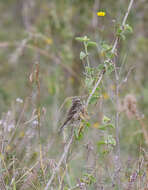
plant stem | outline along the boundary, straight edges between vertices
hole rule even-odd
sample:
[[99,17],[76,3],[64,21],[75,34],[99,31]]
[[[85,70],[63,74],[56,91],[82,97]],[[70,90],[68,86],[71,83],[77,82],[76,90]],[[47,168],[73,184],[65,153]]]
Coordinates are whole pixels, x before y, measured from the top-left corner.
[[[118,73],[116,64],[114,63],[115,76],[116,86],[115,96],[116,102],[116,111],[115,120],[116,136],[116,144],[117,142],[116,151],[116,169],[115,174],[117,182],[118,188],[119,189],[121,189],[120,175],[119,174],[121,167],[120,149],[120,145],[119,132],[119,113],[118,109],[119,101],[119,86],[120,88],[119,79],[119,75]],[[129,5],[122,22],[122,23],[123,28],[125,24],[130,11],[134,0],[130,0],[130,1]],[[114,43],[112,50],[112,52],[113,54],[117,46],[119,41],[119,37],[117,36]]]
[[84,42],[84,46],[86,55],[87,66],[90,67],[90,65],[88,55],[87,42]]
[[[65,149],[55,169],[54,169],[52,174],[49,180],[44,189],[45,190],[49,190],[49,186],[50,187],[53,180],[63,161],[67,155],[70,149],[71,145],[73,141],[74,135],[73,129],[72,128],[72,133],[70,138],[66,145],[65,144]],[[86,106],[87,108],[90,101],[91,98],[95,92],[102,79],[105,72],[105,69],[103,69],[99,75],[98,77],[99,77],[88,98],[86,104]],[[115,122],[116,128],[117,146],[117,154],[120,155],[120,151],[119,134],[119,113],[117,109]],[[115,70],[116,86],[116,106],[118,105],[119,101],[119,83],[118,79],[119,79],[116,66],[114,63]],[[129,13],[132,6],[134,0],[131,0],[128,7],[127,11],[123,19],[122,25],[124,26],[124,23],[125,25]],[[111,52],[114,53],[115,50],[117,46],[119,39],[118,35],[115,39],[115,41]],[[85,52],[87,55],[87,61],[88,67],[90,66],[88,56],[87,48],[87,44],[85,43],[84,42]],[[120,178],[118,178],[119,180],[118,185],[120,185]]]
[[98,81],[96,83],[93,89],[92,90],[92,91],[89,96],[86,103],[86,106],[87,108],[91,98],[95,92],[103,77],[105,71],[103,69],[99,75]]

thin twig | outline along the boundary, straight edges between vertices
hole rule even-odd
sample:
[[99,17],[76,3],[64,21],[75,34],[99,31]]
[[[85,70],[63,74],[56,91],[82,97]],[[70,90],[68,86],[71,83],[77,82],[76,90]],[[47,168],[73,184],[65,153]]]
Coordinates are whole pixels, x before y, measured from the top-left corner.
[[67,172],[67,164],[66,167],[61,177],[60,184],[58,190],[62,190],[62,189],[64,178]]
[[134,1],[135,0],[131,0],[128,7],[127,12],[126,11],[125,15],[123,19],[122,26],[124,26],[126,22],[128,16],[131,9],[132,5]]
[[129,70],[125,78],[121,81],[119,85],[119,90],[120,88],[123,84],[127,82],[128,79],[130,74],[135,67],[136,66],[132,66]]
[[[119,99],[119,80],[118,82],[119,78],[116,65],[114,63],[115,72],[116,86],[116,93],[115,91],[116,95],[116,104],[118,107]],[[125,24],[130,11],[134,0],[130,0],[129,6],[128,7],[127,12],[126,12],[122,22],[122,26],[126,25]],[[116,48],[118,43],[119,37],[117,36],[115,40],[115,42],[112,49],[112,53],[114,52]],[[116,128],[118,131],[119,119],[119,114],[117,110],[116,117]],[[118,139],[116,140],[118,141]],[[116,143],[118,144],[118,142]]]
[[26,100],[24,102],[23,108],[20,114],[19,118],[17,122],[14,130],[9,139],[7,143],[7,145],[9,145],[13,139],[15,135],[16,131],[20,125],[21,120],[22,121],[24,114],[29,102],[29,98],[26,98]]
[[38,133],[39,142],[40,158],[40,164],[44,179],[45,182],[45,173],[43,161],[42,145],[41,140],[41,112],[40,97],[40,85],[39,72],[40,72],[38,60],[35,65],[36,69],[35,67],[35,79],[37,88],[37,92],[36,105],[37,113],[37,117],[38,125],[37,123]]
[[92,91],[89,96],[86,103],[86,106],[87,108],[90,101],[91,98],[95,92],[103,77],[103,75],[105,71],[103,70],[99,75],[98,81],[96,83],[93,89],[92,90]]
[[30,174],[31,171],[36,167],[39,162],[38,160],[34,165],[23,174],[16,182],[17,185],[24,177],[25,177],[29,174]]
[[[123,28],[125,24],[130,11],[133,3],[134,1],[135,0],[130,0],[129,6],[128,7],[127,12],[126,12],[122,22],[122,26]],[[111,51],[113,54],[116,48],[118,43],[119,37],[117,36],[116,38],[112,49]]]

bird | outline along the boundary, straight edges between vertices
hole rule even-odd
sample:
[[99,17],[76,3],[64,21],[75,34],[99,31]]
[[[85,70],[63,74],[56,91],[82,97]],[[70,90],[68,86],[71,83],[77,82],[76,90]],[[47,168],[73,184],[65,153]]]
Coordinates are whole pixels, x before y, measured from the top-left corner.
[[84,110],[84,106],[80,99],[81,98],[75,97],[72,99],[72,104],[69,110],[68,110],[66,118],[63,124],[62,125],[59,130],[59,133],[61,133],[66,126],[74,123],[75,122],[80,120],[81,118],[82,113],[83,115]]

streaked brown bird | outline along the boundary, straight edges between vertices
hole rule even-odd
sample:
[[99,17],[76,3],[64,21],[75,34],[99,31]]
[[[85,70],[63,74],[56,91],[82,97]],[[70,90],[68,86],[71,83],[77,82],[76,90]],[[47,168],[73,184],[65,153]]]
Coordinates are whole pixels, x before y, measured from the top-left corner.
[[72,124],[76,121],[79,121],[81,117],[80,115],[83,114],[84,106],[81,101],[80,98],[76,97],[75,96],[72,100],[72,105],[69,110],[67,114],[67,116],[63,124],[60,128],[59,132],[61,133],[64,128],[68,125]]

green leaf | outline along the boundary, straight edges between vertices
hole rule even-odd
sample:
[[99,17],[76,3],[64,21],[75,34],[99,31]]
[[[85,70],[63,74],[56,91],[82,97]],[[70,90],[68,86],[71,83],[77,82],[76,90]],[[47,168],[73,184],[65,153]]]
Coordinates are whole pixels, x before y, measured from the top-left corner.
[[80,59],[83,60],[86,56],[85,52],[81,51],[80,54]]
[[120,36],[123,31],[123,28],[122,30],[121,25],[117,30],[117,35],[119,35]]
[[85,84],[87,88],[90,88],[92,85],[94,81],[94,79],[92,78],[86,78],[85,80]]
[[87,46],[97,46],[97,43],[92,41],[89,41],[87,44]]
[[120,36],[122,40],[125,40],[126,38],[124,34],[121,34]]
[[109,154],[109,150],[108,149],[104,149],[102,153],[104,155],[105,155]]
[[70,189],[66,186],[65,188],[64,186],[64,190],[68,190]]
[[127,23],[124,27],[125,32],[132,33],[133,33],[133,31],[132,27],[128,24]]
[[111,124],[106,124],[104,125],[99,125],[98,129],[102,130],[106,130],[108,128],[115,128],[115,126]]
[[102,46],[101,47],[102,50],[104,51],[108,51],[112,50],[112,46],[107,44],[108,43],[103,42]]
[[126,26],[125,24],[123,28],[123,26],[118,27],[117,31],[117,35],[123,40],[125,40],[125,34],[128,33],[132,33],[133,31],[132,27],[128,24],[126,24]]
[[84,130],[82,130],[79,134],[79,129],[76,128],[74,131],[75,136],[76,140],[81,140],[83,138],[84,134]]
[[109,63],[108,66],[106,63],[105,67],[106,65],[106,70],[108,75],[112,73],[114,71],[114,67],[113,63]]
[[99,125],[98,129],[102,130],[106,130],[106,126],[104,125]]
[[111,124],[106,124],[104,125],[99,125],[98,129],[102,130],[106,130],[108,128],[115,128],[115,126]]
[[104,115],[103,119],[103,123],[107,123],[111,121],[111,119]]
[[100,145],[105,145],[107,143],[103,140],[101,140],[97,142],[98,147],[100,147]]
[[107,44],[108,43],[102,42],[101,47],[101,54],[107,58],[111,58],[110,59],[114,57],[114,52],[110,51],[112,50],[112,46]]
[[104,68],[104,64],[99,64],[98,68],[99,72],[101,69],[101,72]]
[[105,127],[110,128],[114,128],[116,127],[112,124],[108,124],[106,125],[105,126]]
[[112,58],[115,56],[115,53],[110,51],[106,51],[105,56],[106,54],[106,57],[111,59]]
[[87,73],[87,74],[92,75],[94,74],[94,68],[93,68],[86,66],[85,69]]
[[83,42],[84,42],[83,37],[76,37],[75,39],[78,41]]
[[93,96],[92,96],[90,100],[89,104],[93,104],[97,103],[99,96],[95,96],[97,95]]
[[96,181],[95,177],[91,174],[85,173],[84,176],[85,179],[83,179],[85,183],[86,182],[88,183],[86,184],[90,184],[88,185],[95,183]]
[[90,127],[91,124],[89,122],[85,122],[86,127]]
[[13,190],[16,190],[16,184],[14,180],[13,185]]
[[109,144],[115,146],[116,145],[116,141],[115,138],[112,137],[112,135],[108,135],[105,141],[105,144]]
[[83,37],[76,37],[75,39],[78,41],[83,42],[87,42],[91,40],[86,36]]

